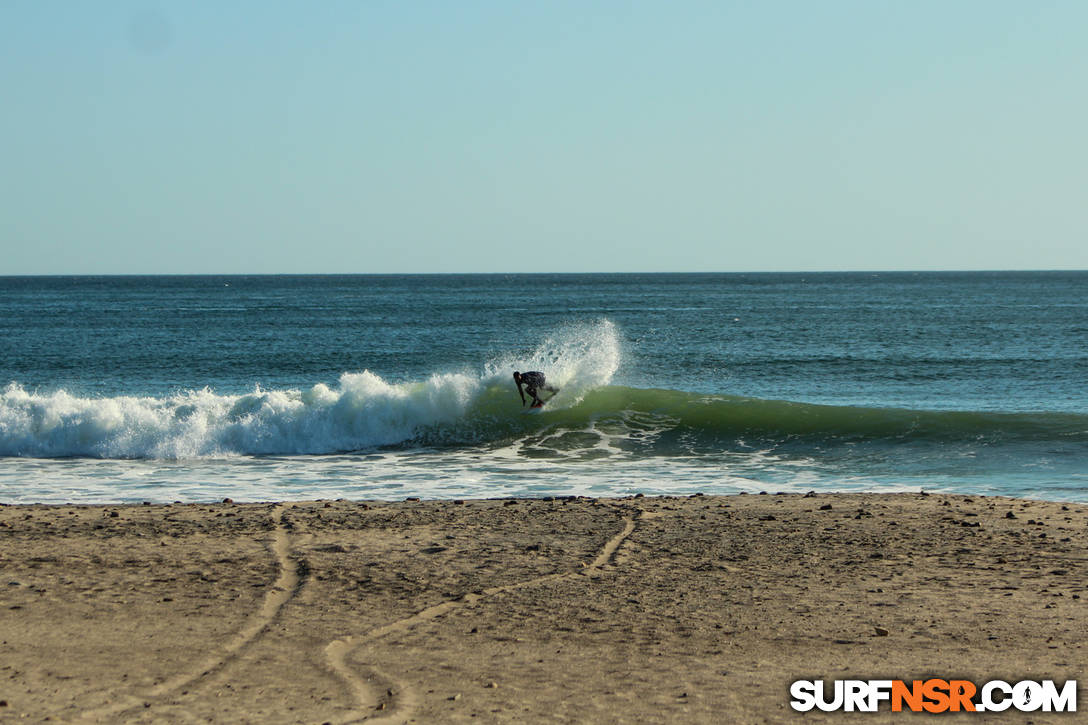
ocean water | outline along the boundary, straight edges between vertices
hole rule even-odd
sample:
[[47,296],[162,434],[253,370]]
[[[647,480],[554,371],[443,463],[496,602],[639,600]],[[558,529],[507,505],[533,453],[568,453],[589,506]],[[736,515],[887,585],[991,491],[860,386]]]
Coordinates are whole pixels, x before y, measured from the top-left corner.
[[[1088,272],[976,273],[357,276],[0,277],[0,502],[105,502],[368,498],[725,493],[745,491],[896,491],[921,489],[1088,501]],[[511,378],[513,370],[541,370],[560,391],[540,413],[526,414]]]

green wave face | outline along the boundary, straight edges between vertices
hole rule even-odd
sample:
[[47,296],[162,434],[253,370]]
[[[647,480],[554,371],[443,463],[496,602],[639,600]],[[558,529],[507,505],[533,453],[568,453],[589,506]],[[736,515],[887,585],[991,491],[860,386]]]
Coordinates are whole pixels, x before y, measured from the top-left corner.
[[935,445],[977,442],[989,445],[1039,443],[1088,445],[1088,415],[1061,413],[1006,413],[955,411],[932,411],[823,405],[719,395],[704,395],[684,391],[607,386],[592,390],[575,400],[564,400],[561,393],[538,414],[525,415],[506,387],[493,386],[484,390],[460,422],[423,431],[416,442],[431,444],[503,443],[526,436],[556,435],[580,431],[628,438],[640,443],[645,453],[668,455],[678,449],[689,452],[784,445],[819,447],[863,443],[875,444],[924,443]]

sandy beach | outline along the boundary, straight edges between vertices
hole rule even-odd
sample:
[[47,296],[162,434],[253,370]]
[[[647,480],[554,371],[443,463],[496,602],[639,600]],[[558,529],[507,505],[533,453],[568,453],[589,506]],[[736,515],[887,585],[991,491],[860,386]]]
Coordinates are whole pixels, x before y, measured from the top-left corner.
[[[1088,505],[938,494],[770,494],[765,495],[378,502],[236,503],[112,506],[0,506],[0,721],[184,723],[509,722],[787,722],[803,717],[789,707],[793,680],[957,677],[972,680],[1085,679],[1088,620]],[[1078,715],[1013,712],[947,715],[954,722],[1074,722]],[[878,715],[808,712],[809,721],[897,721],[912,715],[885,711]]]

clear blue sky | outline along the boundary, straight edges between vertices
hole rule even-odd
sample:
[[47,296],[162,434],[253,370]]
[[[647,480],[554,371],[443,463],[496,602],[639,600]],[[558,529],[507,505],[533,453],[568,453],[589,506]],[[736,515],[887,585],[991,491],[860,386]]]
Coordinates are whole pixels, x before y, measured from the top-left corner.
[[850,270],[855,269],[1085,269],[1088,257],[1088,2],[971,0],[676,2],[349,1],[345,2],[60,2],[0,0],[0,274]]

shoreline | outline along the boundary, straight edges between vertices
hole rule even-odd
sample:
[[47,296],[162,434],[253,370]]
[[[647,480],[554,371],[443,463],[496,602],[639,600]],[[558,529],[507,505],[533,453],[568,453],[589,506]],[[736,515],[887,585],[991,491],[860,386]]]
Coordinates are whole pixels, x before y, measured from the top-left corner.
[[[1088,655],[1082,642],[1088,619],[1088,504],[922,492],[699,495],[668,497],[283,502],[234,504],[0,505],[0,647],[0,719],[23,716],[66,722],[165,721],[348,722],[373,716],[398,722],[787,722],[801,715],[790,709],[789,683],[798,679],[958,677],[971,680],[1078,679],[1081,703]],[[1005,712],[1003,721],[1061,722],[1067,714]],[[804,717],[828,722],[852,715],[811,711]],[[902,716],[885,710],[865,719],[878,722]],[[978,716],[947,714],[952,720],[979,721]]]

